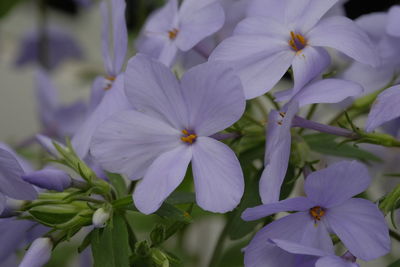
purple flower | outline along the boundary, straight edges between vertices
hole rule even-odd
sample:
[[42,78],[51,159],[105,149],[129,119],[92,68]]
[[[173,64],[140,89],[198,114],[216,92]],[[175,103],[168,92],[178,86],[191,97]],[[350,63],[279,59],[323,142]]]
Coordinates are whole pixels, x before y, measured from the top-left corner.
[[61,192],[63,191],[71,185],[71,177],[64,171],[53,168],[48,167],[41,170],[30,172],[22,176],[23,180],[29,183],[45,189],[54,190]]
[[218,0],[205,0],[201,1],[195,0],[185,0],[178,9],[178,0],[169,0],[165,6],[150,16],[143,29],[137,44],[137,48],[139,52],[144,53],[158,59],[163,63],[169,66],[173,64],[178,51],[188,51],[205,38],[218,31],[224,25],[224,11]]
[[[50,69],[53,69],[59,66],[60,64],[69,59],[77,59],[79,60],[83,58],[83,53],[80,47],[70,34],[63,29],[51,26],[45,29],[45,35],[47,39],[47,63]],[[40,31],[36,29],[25,34],[21,42],[15,64],[18,66],[22,66],[29,63],[39,63],[40,47]]]
[[365,15],[357,19],[356,22],[369,36],[375,44],[377,48],[377,52],[381,59],[381,63],[378,67],[374,67],[357,62],[353,62],[350,66],[341,76],[342,78],[355,81],[361,84],[365,90],[365,94],[371,93],[384,87],[400,72],[400,38],[390,34],[389,26],[393,16],[393,10],[398,9],[394,6],[388,13],[378,12]]
[[225,212],[233,209],[239,202],[243,193],[243,176],[239,162],[234,153],[227,145],[208,137],[228,127],[240,118],[244,111],[245,101],[240,81],[231,70],[220,64],[205,63],[186,72],[180,83],[173,74],[164,64],[139,54],[129,61],[125,78],[125,88],[128,99],[138,111],[127,111],[116,114],[99,127],[93,139],[91,151],[96,160],[108,171],[120,173],[131,179],[142,179],[136,187],[133,196],[135,204],[140,211],[147,214],[156,211],[167,197],[181,182],[185,175],[188,165],[192,163],[197,202],[203,209],[218,212]]
[[334,255],[333,251],[329,252],[317,248],[306,246],[293,242],[285,240],[273,239],[269,241],[278,247],[290,253],[298,255],[295,260],[296,262],[296,267],[307,267],[311,266],[320,267],[360,267],[356,262],[356,258],[349,252],[347,252],[341,257]]
[[57,139],[63,139],[67,136],[72,136],[81,125],[85,118],[87,110],[86,104],[82,101],[78,101],[68,105],[61,105],[59,102],[58,92],[50,78],[45,70],[39,69],[36,74],[36,95],[39,112],[39,116],[43,130],[42,129],[43,134],[50,136]]
[[33,186],[21,179],[21,177],[25,172],[23,168],[16,157],[11,153],[7,150],[0,147],[0,213],[4,210],[6,202],[6,196],[16,199],[23,200],[31,200],[36,199],[37,193]]
[[400,110],[399,106],[400,96],[400,85],[396,85],[387,89],[381,93],[375,101],[368,116],[366,127],[366,131],[370,132],[383,124],[399,117],[400,117]]
[[337,103],[350,96],[355,96],[362,93],[362,87],[353,82],[335,79],[325,79],[309,84],[298,92],[289,103],[285,105],[281,111],[272,110],[269,115],[267,127],[266,153],[265,156],[265,167],[261,177],[259,189],[261,198],[263,203],[269,203],[279,201],[280,189],[286,173],[290,156],[291,140],[291,135],[290,130],[292,126],[292,122],[300,107],[314,103]]
[[239,23],[235,30],[235,35],[222,42],[214,51],[210,57],[210,60],[226,61],[237,70],[242,81],[247,99],[259,96],[270,90],[281,78],[292,65],[294,78],[294,89],[291,93],[286,92],[278,95],[280,100],[285,100],[290,98],[308,82],[319,75],[330,63],[330,57],[324,47],[330,47],[340,51],[360,62],[374,66],[378,65],[379,59],[372,43],[366,34],[352,21],[344,17],[337,17],[321,18],[338,0],[319,1],[315,0],[286,0],[284,6],[284,15],[280,20],[270,17],[250,17]]
[[4,262],[18,249],[22,247],[25,243],[30,241],[31,236],[35,237],[42,235],[46,231],[48,231],[48,229],[31,221],[25,220],[21,220],[14,218],[8,218],[4,219],[0,219],[0,233],[1,237],[0,242],[0,265],[3,266]]
[[275,221],[265,227],[258,232],[245,250],[245,263],[247,267],[258,266],[294,266],[295,255],[285,252],[266,241],[270,239],[283,239],[328,252],[333,252],[333,246],[329,233],[336,234],[353,255],[360,259],[368,261],[380,257],[390,251],[390,240],[387,226],[384,217],[376,205],[365,199],[352,197],[366,190],[370,183],[371,179],[365,166],[355,161],[344,161],[333,164],[328,168],[311,173],[305,181],[304,190],[308,197],[298,197],[246,209],[242,216],[243,220],[256,220],[282,211],[299,211]]
[[392,7],[391,7],[388,13],[388,21],[387,25],[386,30],[388,34],[396,37],[400,37],[400,31],[398,26],[400,22],[400,6],[394,6]]
[[34,241],[30,246],[28,250],[25,254],[19,266],[20,267],[41,267],[47,263],[50,259],[51,255],[51,251],[53,247],[53,244],[50,238],[44,237],[43,238],[39,238],[35,240]]
[[91,108],[92,112],[73,137],[72,142],[74,148],[78,156],[85,158],[88,152],[91,139],[99,124],[116,112],[132,108],[125,97],[123,79],[124,81],[123,73],[121,73],[122,66],[125,60],[127,48],[127,32],[125,20],[125,9],[126,5],[124,0],[112,0],[112,6],[113,46],[113,55],[111,55],[109,45],[109,22],[107,4],[105,1],[102,2],[101,7],[103,19],[102,36],[102,49],[105,68],[107,72],[107,77],[97,77],[93,83],[91,97]]

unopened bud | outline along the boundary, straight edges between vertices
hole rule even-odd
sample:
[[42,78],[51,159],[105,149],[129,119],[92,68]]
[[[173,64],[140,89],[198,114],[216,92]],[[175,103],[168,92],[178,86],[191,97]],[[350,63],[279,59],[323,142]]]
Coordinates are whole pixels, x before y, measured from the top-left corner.
[[19,266],[20,267],[40,267],[46,264],[49,260],[51,256],[51,251],[53,246],[52,242],[50,238],[45,237],[39,238],[35,239],[26,253]]
[[66,188],[70,187],[71,183],[71,179],[69,175],[65,172],[61,170],[50,168],[45,168],[45,169],[28,173],[22,176],[23,180],[37,186],[41,188],[62,192]]
[[105,208],[98,208],[93,215],[92,220],[92,222],[95,228],[101,228],[105,226],[110,217],[110,213],[108,210],[107,212]]

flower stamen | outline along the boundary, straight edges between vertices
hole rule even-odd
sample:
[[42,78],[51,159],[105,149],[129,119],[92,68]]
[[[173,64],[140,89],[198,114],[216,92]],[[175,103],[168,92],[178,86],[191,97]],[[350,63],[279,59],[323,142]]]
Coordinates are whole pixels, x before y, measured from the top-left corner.
[[290,34],[291,38],[288,42],[290,47],[295,51],[297,52],[302,50],[307,45],[307,41],[305,37],[303,35],[295,33],[296,32],[291,31]]
[[309,211],[310,215],[317,221],[320,221],[321,219],[325,214],[325,209],[323,209],[323,208],[319,206],[316,206],[312,208]]
[[184,129],[183,131],[182,129],[182,133],[185,135],[180,138],[183,142],[190,144],[193,144],[193,141],[194,143],[197,137],[197,135],[193,133],[190,133],[188,130]]
[[168,31],[168,35],[170,40],[174,40],[177,36],[179,32],[179,30],[175,28],[171,29],[173,30]]
[[112,85],[116,78],[116,77],[109,75],[105,77],[105,85],[104,90],[106,91],[110,89],[111,89]]

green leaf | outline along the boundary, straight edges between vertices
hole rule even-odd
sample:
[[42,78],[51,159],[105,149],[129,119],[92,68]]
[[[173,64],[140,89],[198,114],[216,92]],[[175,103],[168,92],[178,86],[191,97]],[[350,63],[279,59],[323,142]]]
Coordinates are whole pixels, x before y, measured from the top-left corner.
[[6,15],[14,8],[24,0],[1,0],[0,3],[0,19],[1,19]]
[[190,215],[185,211],[183,211],[170,204],[166,202],[164,202],[160,209],[155,212],[158,215],[165,218],[170,218],[178,221],[182,221],[191,222],[192,219]]
[[124,179],[121,175],[113,173],[107,173],[107,176],[110,182],[114,188],[116,192],[118,198],[124,197],[127,193],[127,187]]
[[92,251],[94,262],[94,267],[129,267],[130,248],[128,240],[128,233],[127,226],[122,216],[118,214],[113,216],[112,223],[110,223],[103,229],[94,229],[92,237]]
[[400,267],[400,259],[398,260],[397,260],[394,262],[388,265],[388,267]]
[[172,205],[183,204],[188,204],[195,203],[195,194],[191,192],[181,192],[175,191],[167,198],[166,202],[167,202]]
[[380,158],[373,154],[365,150],[356,147],[349,144],[340,144],[334,140],[338,137],[327,134],[321,133],[316,134],[312,134],[303,136],[304,139],[313,151],[323,154],[341,157],[357,159],[363,161],[370,161],[383,162]]

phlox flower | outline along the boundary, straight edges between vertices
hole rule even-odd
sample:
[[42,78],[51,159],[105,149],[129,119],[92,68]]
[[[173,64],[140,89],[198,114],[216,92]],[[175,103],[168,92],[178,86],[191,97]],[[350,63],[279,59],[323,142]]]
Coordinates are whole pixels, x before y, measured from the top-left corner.
[[25,254],[19,266],[22,267],[41,267],[47,263],[50,259],[51,255],[51,252],[53,248],[53,244],[50,238],[46,237],[42,237],[34,240]]
[[75,134],[72,139],[72,144],[78,156],[84,158],[88,152],[91,139],[98,125],[114,113],[119,111],[131,108],[126,99],[124,91],[122,67],[124,63],[127,49],[127,32],[125,20],[125,9],[126,5],[124,0],[112,0],[111,6],[113,37],[113,52],[111,53],[109,45],[109,12],[106,1],[101,2],[101,8],[103,20],[102,31],[102,51],[105,69],[107,73],[107,77],[97,77],[93,83],[91,97],[91,108],[92,112]]
[[299,197],[288,199],[274,203],[266,204],[245,210],[241,217],[245,220],[256,220],[282,211],[298,211],[269,224],[260,230],[245,249],[245,263],[246,267],[271,266],[295,266],[296,256],[287,252],[272,244],[268,240],[280,239],[294,242],[308,247],[315,248],[331,253],[334,249],[329,233],[336,234],[354,256],[363,260],[369,261],[384,255],[390,251],[391,244],[388,229],[383,215],[375,204],[365,199],[352,197],[366,190],[371,180],[367,168],[363,165],[355,161],[343,161],[331,165],[327,168],[312,173],[306,178],[304,186],[306,197]]
[[374,66],[378,65],[379,57],[375,52],[375,48],[366,33],[351,20],[342,16],[337,16],[320,19],[338,0],[321,1],[317,0],[286,0],[278,2],[278,7],[271,5],[272,13],[276,7],[276,14],[281,17],[278,19],[274,16],[267,16],[249,17],[240,22],[236,28],[233,36],[223,41],[213,52],[210,57],[210,61],[224,61],[236,69],[243,84],[247,100],[259,96],[269,91],[282,77],[291,65],[293,70],[294,82],[293,90],[277,94],[278,100],[285,100],[289,99],[308,82],[318,76],[330,63],[330,57],[324,47],[329,47],[344,53],[357,61]]
[[122,174],[134,180],[144,177],[137,185],[133,194],[134,203],[141,212],[148,214],[157,210],[172,191],[181,183],[190,161],[192,164],[197,204],[204,209],[215,212],[226,212],[233,209],[239,202],[244,190],[243,176],[239,162],[234,153],[227,145],[208,137],[228,127],[239,119],[244,112],[245,100],[241,83],[232,70],[221,64],[206,63],[193,68],[186,72],[179,83],[174,74],[163,64],[140,54],[129,60],[125,76],[125,89],[128,99],[136,109],[115,114],[98,128],[91,145],[91,153],[105,170]]
[[150,16],[143,29],[140,37],[136,45],[139,52],[146,54],[160,60],[163,63],[170,67],[174,62],[178,51],[189,51],[202,40],[216,32],[223,26],[225,18],[223,9],[218,0],[184,0],[179,8],[177,0],[169,0],[163,7]]
[[293,125],[294,117],[301,107],[315,103],[337,103],[351,96],[359,95],[363,91],[362,87],[354,82],[336,79],[327,79],[308,84],[303,88],[279,111],[273,110],[269,113],[269,117],[267,126],[266,150],[264,164],[265,166],[260,181],[259,191],[263,203],[269,203],[279,201],[280,189],[286,173],[290,156],[291,142],[291,134],[290,130]]
[[[79,60],[83,58],[83,52],[80,46],[72,36],[62,28],[52,26],[44,29],[44,33],[48,41],[46,53],[48,54],[46,63],[50,69],[56,68],[64,62],[70,59],[75,59]],[[31,63],[39,63],[41,33],[37,28],[26,33],[22,39],[20,45],[15,63],[19,67]]]
[[[341,77],[348,80],[352,80],[361,84],[365,90],[365,94],[371,93],[384,87],[396,77],[400,72],[400,35],[393,35],[393,21],[396,21],[399,15],[397,13],[400,8],[398,6],[394,6],[387,12],[379,12],[367,14],[360,17],[355,21],[369,36],[373,43],[375,44],[377,52],[381,59],[381,64],[377,67],[370,66],[359,62],[353,62],[344,72]],[[395,28],[399,28],[397,24]]]
[[39,118],[42,126],[42,133],[58,140],[63,139],[67,136],[72,136],[80,126],[84,120],[87,112],[86,104],[82,101],[77,101],[68,105],[62,105],[59,101],[58,91],[53,82],[46,71],[42,69],[38,69],[36,74],[35,85],[35,90],[38,107]]

